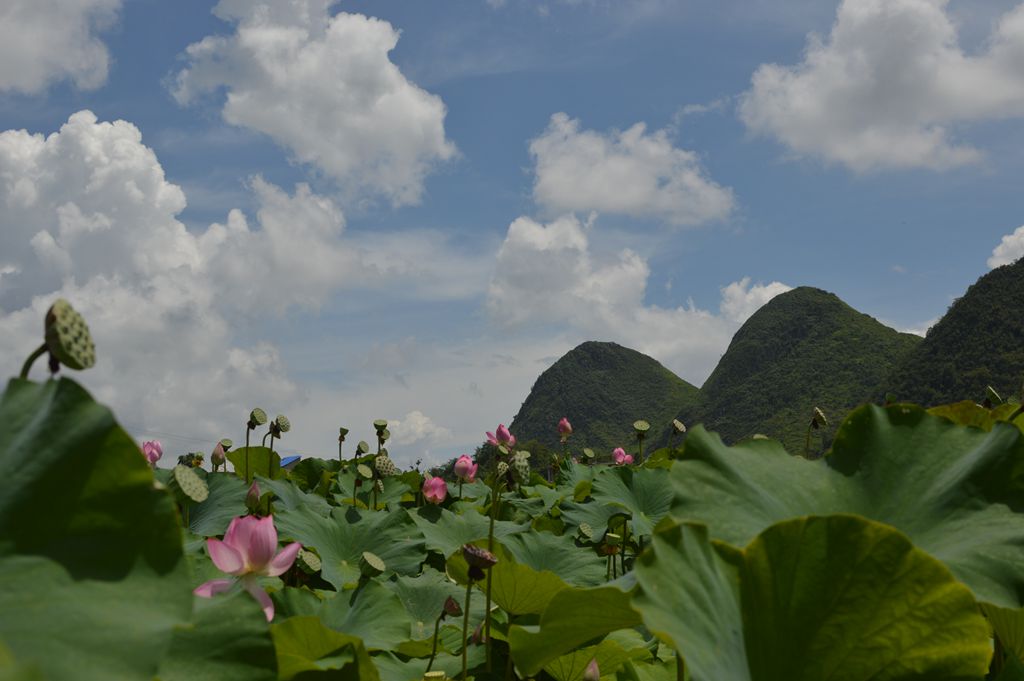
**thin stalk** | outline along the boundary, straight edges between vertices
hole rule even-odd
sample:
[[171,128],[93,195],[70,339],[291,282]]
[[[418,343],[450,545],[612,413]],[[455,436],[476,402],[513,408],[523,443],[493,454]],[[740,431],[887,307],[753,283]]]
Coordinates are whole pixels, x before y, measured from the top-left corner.
[[638,451],[637,464],[643,463],[643,436],[638,436]]
[[[491,617],[490,613],[492,598],[492,569],[490,566],[487,570],[485,616],[484,624],[486,653],[486,667],[489,673],[492,669],[492,655],[490,631],[491,627]],[[488,539],[488,551],[493,552],[495,519],[500,509],[500,482],[496,474],[492,495],[492,505]]]
[[621,555],[621,569],[623,576],[626,572],[625,561],[627,544],[629,535],[628,520],[623,520],[623,531]]
[[20,379],[27,379],[31,367],[35,360],[37,359],[45,353],[48,347],[45,342],[34,351],[26,360],[22,368],[20,375]]
[[470,601],[472,589],[472,580],[467,582],[467,588],[464,606],[463,633],[462,666],[462,677],[463,681],[468,680],[468,654],[469,634],[468,629],[469,623]]
[[681,654],[676,650],[676,659],[677,681],[685,681],[686,677],[686,669],[685,662]]
[[434,629],[432,651],[425,673],[430,672],[436,656],[437,650],[439,631],[439,625],[444,616],[444,612],[436,620]]
[[245,465],[244,474],[245,480],[247,484],[251,482],[249,479],[249,457],[250,435],[251,428],[250,430],[247,423],[246,432],[246,442]]
[[[273,467],[273,454],[274,456],[273,445],[274,439],[272,430],[267,434],[270,435],[270,455],[268,463],[268,473],[270,478],[273,479],[274,475]],[[268,495],[267,502],[267,516],[271,516],[271,497]]]

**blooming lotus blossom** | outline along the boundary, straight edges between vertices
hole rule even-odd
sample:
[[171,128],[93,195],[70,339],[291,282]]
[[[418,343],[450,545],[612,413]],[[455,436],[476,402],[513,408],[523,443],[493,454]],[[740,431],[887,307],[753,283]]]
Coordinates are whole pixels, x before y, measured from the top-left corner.
[[626,453],[623,448],[620,447],[613,450],[613,457],[616,465],[621,465],[632,464],[634,459],[633,459],[632,455]]
[[507,447],[513,447],[516,442],[516,438],[512,435],[504,424],[499,424],[499,426],[495,432],[496,433],[486,432],[488,443],[495,446],[499,446],[503,445]]
[[563,417],[559,422],[557,426],[557,431],[563,438],[568,436],[572,434],[573,430],[571,425],[567,418]]
[[454,466],[454,473],[459,479],[465,482],[473,482],[478,469],[478,464],[474,463],[468,455],[463,455],[459,457]]
[[158,441],[147,441],[142,443],[142,452],[151,466],[155,466],[156,462],[161,458],[163,452],[161,443]]
[[293,542],[277,553],[278,538],[272,517],[257,518],[251,515],[232,519],[223,540],[207,539],[207,551],[212,561],[220,570],[234,577],[230,579],[217,579],[206,582],[192,592],[198,596],[208,598],[228,590],[238,581],[260,604],[268,621],[272,621],[274,614],[274,605],[268,594],[259,584],[258,578],[262,576],[279,576],[291,567],[301,547],[299,543]]
[[422,490],[425,498],[428,502],[435,504],[439,504],[443,502],[447,494],[447,484],[441,477],[433,477],[425,480]]

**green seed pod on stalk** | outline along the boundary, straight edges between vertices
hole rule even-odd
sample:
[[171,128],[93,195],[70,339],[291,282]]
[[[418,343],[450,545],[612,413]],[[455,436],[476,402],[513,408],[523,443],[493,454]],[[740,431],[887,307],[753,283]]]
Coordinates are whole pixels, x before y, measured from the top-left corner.
[[19,376],[25,380],[34,361],[45,353],[49,351],[51,373],[56,373],[61,364],[75,370],[82,370],[92,367],[95,363],[95,347],[88,326],[80,314],[64,299],[59,299],[49,308],[44,321],[44,342],[26,359]]
[[196,503],[201,503],[207,499],[209,495],[209,489],[206,482],[191,468],[187,466],[179,464],[174,467],[170,480],[172,489],[179,491],[188,499]]
[[369,578],[375,577],[383,573],[386,568],[384,561],[374,553],[368,551],[363,552],[359,564],[361,573],[364,577]]
[[383,477],[390,477],[398,474],[398,469],[387,454],[382,454],[375,457],[374,464],[378,474]]
[[264,410],[260,408],[256,408],[251,411],[248,423],[249,430],[255,430],[257,426],[266,425],[268,418]]
[[301,570],[307,574],[311,575],[321,571],[322,567],[322,561],[316,554],[306,549],[301,549],[298,554],[296,562]]

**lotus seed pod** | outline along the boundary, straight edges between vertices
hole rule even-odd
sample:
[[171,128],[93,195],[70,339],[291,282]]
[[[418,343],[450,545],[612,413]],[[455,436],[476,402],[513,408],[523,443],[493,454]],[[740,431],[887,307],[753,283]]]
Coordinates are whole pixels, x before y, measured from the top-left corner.
[[385,454],[381,454],[374,458],[374,465],[380,476],[385,477],[393,476],[398,474],[398,469],[389,457]]
[[582,522],[578,527],[579,534],[588,540],[593,538],[593,531],[591,526],[587,522]]
[[384,494],[384,485],[382,479],[377,479],[374,484],[375,490],[380,494]]
[[82,370],[92,367],[95,363],[95,347],[87,324],[78,312],[64,299],[58,299],[48,311],[45,320],[45,341],[50,354],[62,364],[74,370]]
[[279,414],[271,425],[272,430],[275,432],[275,436],[279,437],[283,433],[289,432],[291,426],[288,417]]
[[360,441],[357,445],[356,451],[358,455],[365,455],[369,450],[369,444],[365,441]]
[[422,678],[422,681],[446,681],[448,677],[447,673],[443,671],[428,671],[430,672],[425,672]]
[[815,406],[813,413],[811,426],[815,429],[828,425],[828,421],[823,411],[819,408]]
[[207,499],[209,495],[209,490],[205,481],[197,475],[193,469],[179,464],[173,469],[172,480],[185,496],[197,503],[201,503]]
[[298,554],[296,562],[301,570],[307,574],[311,575],[320,571],[322,567],[321,559],[314,553],[305,549],[301,549]]
[[481,569],[486,569],[495,565],[498,561],[495,555],[487,550],[472,544],[464,544],[462,548],[463,557],[470,566],[475,566]]
[[339,442],[344,442],[345,438],[349,432],[349,429],[340,426],[339,431]]
[[383,419],[378,419],[373,421],[373,425],[376,431],[379,433],[387,429],[388,421]]
[[593,459],[595,457],[595,453],[592,449],[588,448],[585,448],[582,450],[585,457],[589,459]]
[[372,552],[367,551],[362,553],[359,565],[361,573],[364,577],[371,578],[380,575],[385,571],[386,565],[382,559]]
[[385,442],[389,439],[391,435],[388,429],[383,430],[378,432],[378,438],[381,442]]
[[[523,485],[528,484],[532,473],[528,458],[530,454],[523,452],[517,452],[513,460],[512,465],[513,476],[519,485]],[[526,453],[526,457],[521,455]]]
[[673,430],[678,434],[682,434],[686,432],[686,428],[685,424],[680,421],[674,418],[672,422]]
[[233,447],[233,441],[229,438],[224,438],[219,441],[219,443],[226,453],[229,450]]
[[364,478],[369,479],[373,478],[373,472],[371,468],[365,464],[361,463],[357,465],[357,470],[358,474]]
[[647,421],[643,420],[638,420],[633,423],[633,427],[635,431],[638,436],[642,436],[650,429],[650,425]]
[[770,439],[768,436],[760,433],[757,433],[753,435],[751,439],[756,440],[766,440]]
[[504,476],[508,473],[509,467],[506,462],[500,461],[497,465],[496,471],[499,478]]
[[605,542],[612,546],[619,546],[622,542],[622,537],[617,534],[609,532],[605,534]]
[[258,426],[265,425],[267,422],[267,416],[264,410],[256,408],[251,411],[249,422],[250,429],[254,429]]

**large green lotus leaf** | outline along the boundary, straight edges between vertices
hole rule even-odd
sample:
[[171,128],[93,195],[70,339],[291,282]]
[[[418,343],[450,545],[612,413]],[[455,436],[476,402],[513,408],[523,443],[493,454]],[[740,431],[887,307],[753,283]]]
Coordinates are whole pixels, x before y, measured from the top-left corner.
[[398,576],[395,580],[386,582],[385,586],[397,595],[412,621],[412,628],[408,639],[419,640],[432,638],[436,621],[443,611],[446,600],[450,597],[461,605],[465,590],[451,581],[443,574],[427,567],[422,574],[416,577]]
[[771,526],[742,551],[710,540],[703,525],[674,525],[655,533],[651,550],[641,556],[635,571],[640,589],[632,600],[650,630],[683,654],[692,677],[698,681],[888,681],[916,679],[979,680],[985,676],[991,651],[987,627],[969,590],[940,562],[913,546],[904,535],[888,526],[851,515],[798,518]]
[[602,536],[612,519],[621,516],[630,519],[629,531],[631,536],[638,535],[645,536],[650,534],[655,524],[667,515],[672,505],[674,493],[667,471],[660,469],[649,469],[618,466],[599,468],[594,476],[591,491],[592,498],[584,503],[565,501],[562,506],[562,517],[567,524],[576,527],[584,523],[588,524],[596,534],[595,538]]
[[256,475],[275,479],[283,477],[285,473],[280,466],[280,456],[269,448],[260,446],[250,446],[249,448],[243,447],[229,451],[225,456],[232,464],[237,477],[244,479],[247,484],[251,484]]
[[110,410],[98,404],[74,381],[62,379],[41,384],[13,379],[0,400],[0,467],[6,472],[0,494],[0,636],[22,666],[38,665],[44,676],[55,679],[152,679],[164,650],[170,645],[175,625],[187,623],[192,608],[191,583],[181,547],[181,531],[173,498],[165,491],[155,489],[152,471],[132,439],[117,425]]
[[332,598],[325,600],[320,611],[320,617],[326,626],[345,634],[359,637],[369,650],[392,650],[409,639],[412,623],[410,616],[397,595],[375,580],[370,580],[353,591],[340,592]]
[[315,616],[294,617],[272,625],[271,629],[276,650],[280,681],[286,681],[298,677],[304,679],[343,679],[353,681],[380,681],[380,676],[362,641],[357,637],[340,633],[328,628]]
[[322,598],[315,592],[305,588],[286,587],[269,593],[275,605],[275,618],[281,620],[299,616],[312,616],[318,614],[322,605]]
[[[404,661],[396,655],[389,652],[374,655],[373,659],[380,673],[382,679],[389,681],[422,681],[429,661],[425,658],[415,658]],[[454,654],[439,651],[430,671],[444,671],[449,679],[457,679],[461,677],[462,664],[461,653]],[[467,654],[467,668],[471,670],[484,666],[486,658],[486,648],[482,645],[471,645]]]
[[[555,595],[569,586],[553,572],[535,570],[527,565],[518,563],[510,551],[501,544],[495,544],[493,552],[499,561],[491,569],[491,588],[493,601],[511,615],[542,614]],[[461,551],[456,551],[447,561],[448,574],[462,585],[467,582],[468,566]],[[482,591],[487,580],[483,580],[476,584]],[[480,545],[486,545],[486,541],[478,541]]]
[[219,473],[207,475],[206,481],[209,489],[209,495],[206,500],[199,504],[190,504],[188,518],[188,529],[194,534],[207,537],[223,535],[233,518],[244,515],[247,511],[245,502],[248,489],[244,482],[232,475]]
[[729,448],[698,425],[687,438],[685,458],[674,465],[671,474],[676,493],[673,517],[707,524],[713,537],[741,547],[770,525],[789,518],[815,514],[853,513],[892,525],[907,534],[915,545],[943,561],[983,601],[1015,609],[1024,604],[1024,515],[1010,508],[1020,496],[1013,475],[1024,458],[1021,430],[999,423],[989,432],[957,425],[907,404],[885,408],[869,405],[856,409],[839,428],[828,460],[810,461],[788,455],[776,441],[754,439]]
[[[415,509],[410,515],[420,529],[425,539],[427,549],[438,552],[448,557],[464,544],[488,537],[490,519],[473,510],[467,510],[460,515],[445,509],[432,505]],[[529,524],[518,524],[507,521],[495,520],[494,535],[498,539],[514,534],[524,532],[530,529]]]
[[281,511],[292,511],[304,508],[311,510],[323,517],[329,517],[332,508],[326,499],[316,494],[307,493],[302,491],[295,485],[289,481],[284,479],[271,480],[261,476],[257,476],[256,481],[260,489],[261,493],[272,492],[276,498],[273,503],[276,510]]
[[1024,681],[1024,664],[1016,658],[1011,656],[1007,659],[1005,664],[998,676],[996,676],[994,681]]
[[[668,660],[661,660],[650,662],[642,662],[628,661],[616,674],[617,681],[679,681],[675,657]],[[688,681],[692,678],[686,672],[684,681]]]
[[607,559],[597,555],[593,549],[588,547],[577,547],[574,537],[567,535],[555,535],[549,532],[533,532],[511,535],[501,539],[501,543],[512,553],[518,563],[524,564],[537,571],[548,571],[557,575],[569,585],[586,587],[600,585],[606,581]]
[[[340,505],[352,505],[352,495],[356,479],[362,480],[362,485],[358,488],[356,496],[357,504],[360,508],[369,509],[373,503],[373,481],[357,475],[354,469],[346,473],[338,473],[337,478],[337,484],[335,488],[334,501]],[[411,488],[397,476],[382,478],[383,492],[378,491],[376,498],[377,508],[382,511],[385,507],[396,509],[405,495],[410,494]],[[368,465],[372,470],[372,462]]]
[[325,489],[340,470],[342,466],[341,462],[336,460],[326,460],[310,457],[301,459],[287,474],[288,479],[294,482],[302,491],[319,494],[321,489]]
[[994,632],[998,637],[1005,650],[1011,653],[1019,660],[1024,660],[1024,609],[1009,609],[1001,608],[988,604],[982,604],[982,610],[989,622]]
[[587,667],[592,660],[596,660],[600,673],[602,677],[615,673],[627,662],[633,659],[650,659],[650,652],[643,648],[628,650],[615,640],[606,639],[595,646],[587,646],[576,650],[568,654],[561,656],[544,666],[544,671],[551,675],[556,681],[582,681]]
[[322,577],[339,589],[358,580],[360,575],[359,564],[363,552],[373,552],[385,562],[387,575],[394,572],[406,575],[418,575],[424,554],[424,537],[404,509],[385,512],[362,511],[349,507],[333,509],[331,516],[325,519],[313,510],[305,508],[279,513],[275,519],[280,535],[294,538],[305,546],[316,548],[322,562]]
[[548,663],[586,643],[619,629],[631,628],[642,623],[641,617],[631,604],[629,588],[631,580],[623,580],[600,587],[590,588],[565,588],[553,597],[541,617],[539,626],[526,626],[512,625],[509,629],[509,643],[516,666],[525,675],[535,675]]
[[162,661],[158,675],[159,681],[273,681],[278,678],[274,644],[270,634],[270,629],[260,606],[248,593],[241,591],[231,595],[210,599],[198,597],[192,623],[176,632],[170,649]]
[[[996,422],[1006,421],[1020,405],[1010,404],[999,405],[990,409],[969,400],[950,404],[936,406],[928,409],[928,413],[945,418],[959,425],[972,426],[989,432]],[[1024,419],[1018,418],[1015,423],[1024,423]]]

